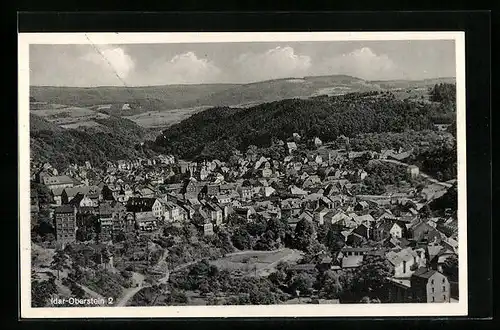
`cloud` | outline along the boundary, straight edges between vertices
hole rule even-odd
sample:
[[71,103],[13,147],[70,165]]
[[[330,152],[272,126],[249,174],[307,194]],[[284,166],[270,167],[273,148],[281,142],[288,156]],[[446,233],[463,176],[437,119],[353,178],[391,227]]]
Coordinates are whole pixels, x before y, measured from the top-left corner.
[[309,56],[296,54],[292,47],[278,47],[270,49],[262,53],[245,53],[236,58],[233,64],[235,72],[239,79],[245,81],[256,81],[283,78],[306,75],[311,65],[311,59]]
[[30,47],[30,76],[31,84],[62,86],[123,86],[127,78],[133,70],[135,66],[133,59],[120,47],[104,46],[99,46],[95,48],[89,45],[38,45]]
[[147,77],[143,77],[146,82],[153,84],[187,84],[210,83],[218,82],[218,78],[222,71],[212,62],[203,58],[198,58],[194,52],[189,51],[181,54],[177,54],[169,60],[165,61],[154,61],[147,71]]
[[82,60],[88,63],[96,66],[96,69],[101,69],[105,74],[110,75],[114,74],[121,80],[125,80],[134,67],[134,62],[130,56],[126,54],[122,48],[118,47],[106,47],[98,46],[94,52],[90,52],[80,57]]
[[327,59],[322,62],[315,68],[315,72],[321,72],[321,74],[343,74],[350,75],[365,79],[371,80],[394,79],[405,78],[405,72],[385,54],[376,54],[371,48],[363,47],[354,51]]

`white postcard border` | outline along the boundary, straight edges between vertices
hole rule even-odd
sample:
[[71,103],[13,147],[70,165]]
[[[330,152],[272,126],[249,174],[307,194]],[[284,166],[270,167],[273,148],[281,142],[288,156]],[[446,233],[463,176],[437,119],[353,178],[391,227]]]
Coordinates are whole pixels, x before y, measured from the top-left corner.
[[[181,317],[186,318],[215,317],[333,317],[434,316],[438,317],[467,315],[468,308],[467,257],[466,137],[465,106],[465,33],[460,31],[448,31],[444,32],[333,32],[231,33],[18,33],[18,82],[19,194],[19,218],[21,318],[130,318],[145,317],[164,318]],[[35,308],[31,307],[31,255],[30,228],[30,195],[29,86],[29,44],[88,44],[181,43],[244,42],[342,41],[370,41],[372,40],[454,40],[456,60],[457,111],[458,195],[459,268],[459,285],[460,299],[458,303],[440,304],[346,304],[312,305],[206,306],[129,307],[103,307]]]

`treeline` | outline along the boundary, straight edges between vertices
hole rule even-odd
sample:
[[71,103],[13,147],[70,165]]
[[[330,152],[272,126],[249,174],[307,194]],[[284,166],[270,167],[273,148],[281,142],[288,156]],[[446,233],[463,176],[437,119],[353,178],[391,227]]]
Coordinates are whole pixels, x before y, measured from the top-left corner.
[[121,159],[129,159],[132,157],[144,156],[148,153],[151,154],[151,150],[145,150],[140,146],[140,142],[143,138],[145,133],[142,129],[130,120],[114,117],[94,120],[103,126],[104,130],[93,128],[89,128],[85,130],[61,129],[51,129],[50,123],[45,123],[43,119],[32,116],[39,124],[44,123],[45,126],[40,129],[31,131],[30,140],[31,157],[36,161],[41,162],[49,162],[59,170],[64,170],[70,163],[83,164],[88,160],[97,166],[105,164],[108,161],[115,161]]
[[270,145],[272,138],[286,140],[295,132],[308,139],[317,136],[324,141],[332,141],[342,134],[351,137],[361,133],[402,132],[409,130],[418,130],[431,129],[433,124],[432,117],[440,112],[437,105],[395,99],[391,94],[372,95],[364,93],[353,93],[345,95],[304,100],[292,99],[263,104],[247,109],[214,108],[201,112],[166,130],[150,146],[157,151],[177,154],[181,157],[191,159],[199,155],[205,158],[218,158],[227,159],[234,149],[246,150],[248,146],[266,147]]
[[431,175],[438,180],[443,181],[453,180],[457,178],[457,150],[456,143],[452,144],[444,144],[438,145],[417,155],[415,158],[414,163],[418,165],[421,169],[424,172]]
[[430,100],[434,102],[438,102],[450,105],[456,105],[456,84],[444,83],[434,85],[429,92]]
[[415,153],[418,153],[445,142],[453,140],[451,134],[432,130],[426,130],[418,131],[410,130],[401,133],[391,132],[373,133],[361,134],[350,139],[350,147],[355,151],[364,151],[368,150],[380,152],[384,149],[392,149],[397,151],[400,147],[406,150],[413,149]]

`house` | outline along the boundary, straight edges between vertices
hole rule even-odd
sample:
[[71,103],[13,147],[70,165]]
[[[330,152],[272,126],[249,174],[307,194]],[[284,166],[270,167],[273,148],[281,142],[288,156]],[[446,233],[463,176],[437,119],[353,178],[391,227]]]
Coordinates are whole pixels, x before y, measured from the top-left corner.
[[356,234],[362,237],[367,240],[370,239],[371,239],[371,225],[362,223],[351,232],[354,234]]
[[352,247],[346,246],[341,249],[341,250],[339,254],[339,257],[357,256],[361,256],[365,255],[370,252],[373,251],[373,248],[367,247]]
[[293,185],[290,187],[289,188],[289,193],[293,195],[295,195],[304,196],[308,194],[308,192]]
[[447,191],[447,187],[440,184],[435,183],[430,185],[429,185],[422,189],[420,193],[420,197],[427,201],[432,201],[430,200],[436,199],[444,195]]
[[412,275],[410,280],[411,282],[411,289],[414,302],[437,303],[441,303],[450,302],[450,284],[447,277],[438,271],[425,268],[423,267],[416,270]]
[[332,224],[339,224],[344,225],[344,221],[350,218],[342,211],[332,211],[334,210],[330,211],[324,216],[325,222]]
[[97,186],[79,186],[81,187],[64,188],[61,195],[62,204],[66,204],[70,202],[77,194],[81,194],[92,201],[92,206],[97,207],[101,199],[101,193],[102,189]]
[[68,204],[72,205],[73,206],[79,210],[82,208],[86,207],[90,208],[94,208],[96,207],[94,201],[93,201],[87,196],[81,193],[77,193],[71,200]]
[[215,196],[214,196],[213,200],[217,203],[220,204],[226,204],[230,203],[232,199],[231,196],[232,195],[224,194],[219,194]]
[[266,187],[260,187],[259,192],[261,194],[266,197],[269,197],[273,195],[276,191],[273,187],[269,187],[270,186]]
[[202,196],[208,197],[212,197],[217,195],[220,194],[220,188],[219,190],[220,185],[218,184],[208,184],[200,183],[200,184],[202,187],[200,192]]
[[214,234],[213,225],[212,223],[205,223],[203,226],[203,235],[206,236],[210,236]]
[[354,210],[357,211],[361,211],[369,208],[369,206],[368,202],[365,201],[361,201],[359,202],[354,206]]
[[441,131],[447,131],[447,130],[450,125],[451,124],[447,124],[438,123],[434,124],[433,124],[436,129],[436,130]]
[[186,182],[182,191],[185,199],[197,198],[204,186],[204,185],[200,183],[193,179],[191,179]]
[[218,226],[220,226],[221,225],[223,221],[224,213],[223,209],[218,205],[214,203],[208,202],[207,201],[203,207],[205,211],[209,214],[210,220]]
[[413,273],[419,266],[420,260],[420,256],[414,251],[410,248],[405,248],[398,252],[393,251],[389,251],[386,255],[387,260],[394,266],[394,278],[409,278]]
[[142,230],[151,230],[157,227],[158,221],[164,214],[163,206],[159,200],[155,198],[134,197],[129,199],[126,206],[127,212],[133,213],[137,227]]
[[101,234],[105,237],[112,237],[112,235],[121,232],[129,232],[134,229],[134,225],[133,218],[126,218],[126,207],[122,203],[114,201],[107,201],[100,204],[98,208],[99,223],[101,230]]
[[419,168],[417,166],[413,165],[409,165],[407,168],[407,173],[409,177],[409,178],[413,179],[417,177],[418,177],[419,173]]
[[357,247],[361,246],[364,243],[366,243],[366,238],[356,233],[352,232],[346,237],[346,243],[348,246]]
[[314,219],[314,217],[312,213],[308,211],[305,211],[301,213],[298,218],[300,220],[305,219],[310,222],[312,222]]
[[410,227],[409,231],[410,233],[410,237],[414,240],[418,242],[418,241],[429,240],[429,237],[436,233],[436,232],[440,233],[437,230],[425,222],[421,221],[419,221],[419,222],[411,227]]
[[47,176],[43,177],[43,183],[48,189],[52,190],[58,188],[70,188],[74,186],[75,185],[75,181],[71,178],[69,176],[63,175],[61,176]]
[[162,202],[163,206],[164,213],[163,216],[165,221],[170,222],[175,222],[184,220],[187,216],[186,212],[182,209],[182,207],[175,203],[171,201],[159,200]]
[[366,214],[364,215],[355,215],[352,219],[356,224],[357,225],[363,224],[367,224],[367,226],[371,226],[371,224],[376,222],[376,221],[370,214]]
[[321,207],[314,211],[314,219],[319,225],[323,225],[325,221],[325,215],[330,211],[328,208],[324,207]]
[[376,241],[381,241],[386,239],[390,237],[391,238],[400,239],[408,236],[406,227],[403,222],[397,220],[390,215],[388,217],[384,218],[377,222],[377,224],[373,232],[373,239]]
[[350,269],[359,267],[362,264],[364,257],[363,255],[349,255],[351,256],[346,256],[342,258],[341,263],[341,268],[346,269]]
[[51,189],[51,194],[55,204],[59,206],[63,204],[62,201],[62,194],[65,188],[56,188],[52,190]]
[[235,206],[234,211],[234,213],[239,216],[249,221],[251,220],[254,214],[256,214],[256,212],[254,208],[250,206],[251,207],[236,208]]
[[411,156],[413,151],[411,150],[407,151],[392,154],[387,157],[389,159],[393,159],[398,161],[402,161],[406,159]]
[[71,243],[76,241],[76,233],[77,229],[76,220],[77,210],[74,206],[70,205],[63,205],[58,207],[54,210],[55,224],[56,240],[64,245],[67,243]]
[[297,150],[297,146],[295,142],[287,142],[287,149],[289,154],[292,154],[293,151]]
[[316,147],[320,147],[322,145],[322,141],[317,137],[315,137],[314,140],[314,144]]
[[246,186],[240,186],[236,189],[241,198],[245,200],[249,200],[249,199],[253,198],[254,194],[254,190],[252,186],[250,185]]
[[271,168],[265,167],[267,168],[262,169],[261,173],[262,177],[267,178],[271,177],[273,173],[273,172]]

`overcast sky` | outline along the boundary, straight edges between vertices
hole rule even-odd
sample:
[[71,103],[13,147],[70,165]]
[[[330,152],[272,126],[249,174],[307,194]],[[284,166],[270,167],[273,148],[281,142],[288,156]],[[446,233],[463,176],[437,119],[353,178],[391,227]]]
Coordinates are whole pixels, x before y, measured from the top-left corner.
[[30,45],[30,85],[67,86],[130,86],[213,83],[245,83],[279,78],[345,74],[369,80],[410,79],[418,79],[455,76],[455,50],[454,41],[433,40],[429,41],[362,41],[297,42],[277,43],[272,42],[247,43],[161,44],[83,45]]

